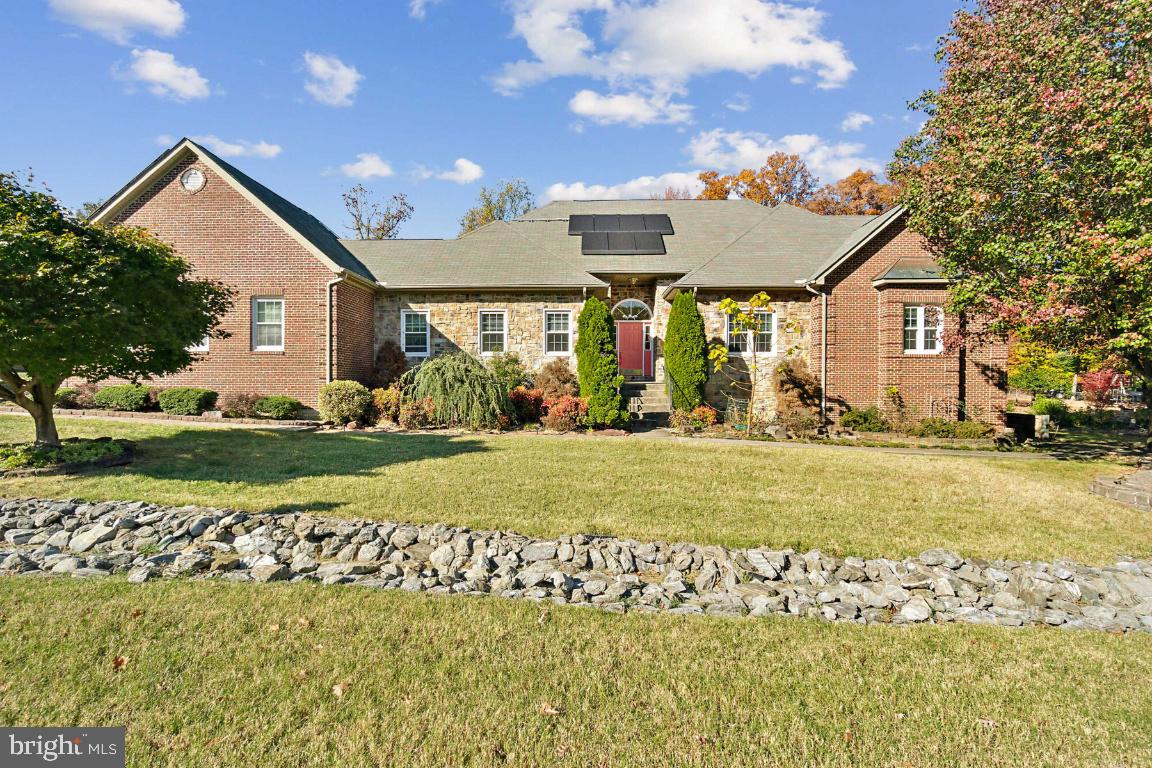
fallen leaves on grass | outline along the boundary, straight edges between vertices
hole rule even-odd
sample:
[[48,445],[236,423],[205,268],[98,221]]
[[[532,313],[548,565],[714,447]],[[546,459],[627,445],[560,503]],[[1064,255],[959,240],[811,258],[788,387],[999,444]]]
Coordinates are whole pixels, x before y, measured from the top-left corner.
[[139,608],[134,608],[130,614],[130,618],[135,619],[142,617],[145,613],[143,609]]
[[351,683],[343,680],[332,687],[332,692],[335,697],[339,699],[342,699],[351,686]]
[[119,672],[123,670],[129,661],[129,657],[118,655],[113,658],[112,667],[113,672]]
[[562,713],[562,709],[547,703],[541,706],[540,714],[547,716],[558,716]]

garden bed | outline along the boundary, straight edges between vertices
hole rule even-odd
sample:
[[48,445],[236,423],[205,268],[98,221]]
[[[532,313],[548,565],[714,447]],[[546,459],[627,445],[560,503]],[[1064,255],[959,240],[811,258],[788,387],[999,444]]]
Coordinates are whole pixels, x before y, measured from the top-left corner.
[[[56,408],[52,411],[58,417],[83,418],[125,418],[147,420],[163,420],[197,422],[260,425],[314,427],[321,423],[317,420],[299,419],[284,419],[242,418],[226,417],[216,412],[209,412],[199,416],[170,414],[162,411],[120,411],[100,409],[76,409]],[[27,414],[25,410],[12,406],[0,407],[0,413]]]
[[0,477],[20,477],[74,474],[87,471],[131,464],[135,457],[135,443],[127,440],[114,440],[107,438],[88,439],[72,438],[64,441],[59,449],[39,448],[32,444],[14,444],[0,445]]
[[911,448],[980,451],[1029,450],[1022,446],[1013,446],[1009,448],[993,439],[925,438],[905,436],[892,433],[859,432],[849,436],[823,437],[796,437],[782,438],[764,433],[751,432],[724,427],[701,430],[674,430],[675,434],[689,437],[755,441],[764,442],[796,442],[823,445],[880,448]]

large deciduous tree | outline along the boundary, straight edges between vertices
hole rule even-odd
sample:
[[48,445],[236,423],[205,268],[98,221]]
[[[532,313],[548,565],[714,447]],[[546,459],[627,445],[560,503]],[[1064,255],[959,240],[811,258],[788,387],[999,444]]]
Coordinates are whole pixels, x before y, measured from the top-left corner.
[[373,240],[394,239],[398,237],[400,226],[414,214],[414,207],[403,193],[397,193],[385,204],[379,203],[371,192],[360,183],[342,193],[342,198],[351,222],[349,229],[360,240]]
[[465,234],[494,221],[509,221],[525,214],[535,206],[535,198],[526,181],[519,179],[505,181],[497,188],[482,187],[476,205],[467,211],[460,221],[460,235]]
[[56,391],[66,378],[81,377],[94,381],[110,377],[133,379],[174,372],[188,366],[195,357],[188,349],[208,335],[220,336],[219,320],[230,304],[230,292],[219,284],[193,278],[188,263],[176,255],[171,248],[138,228],[91,225],[63,209],[55,198],[11,174],[0,174],[0,398],[27,410],[34,419],[37,443],[47,446],[60,445],[53,414]]
[[1120,355],[1143,377],[1152,381],[1152,11],[1147,0],[978,0],[972,10],[957,13],[937,55],[944,67],[942,87],[915,102],[929,116],[920,133],[903,144],[889,173],[904,186],[902,201],[908,208],[910,225],[927,238],[951,284],[951,308],[986,318],[988,334],[1019,333],[1022,338],[1070,351],[1106,350]]
[[713,170],[703,171],[698,177],[705,187],[697,199],[724,200],[734,196],[750,200],[764,206],[773,206],[783,203],[802,205],[811,199],[817,187],[817,180],[799,155],[778,152],[768,156],[764,165],[757,169],[744,169],[734,174],[722,175]]
[[875,172],[859,169],[839,181],[820,188],[803,206],[809,210],[820,215],[876,215],[886,211],[895,205],[898,189],[895,185],[878,181]]

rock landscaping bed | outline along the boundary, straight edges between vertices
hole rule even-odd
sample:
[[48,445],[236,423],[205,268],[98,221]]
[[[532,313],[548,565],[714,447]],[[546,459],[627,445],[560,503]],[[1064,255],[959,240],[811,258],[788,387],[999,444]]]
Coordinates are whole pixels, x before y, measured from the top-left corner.
[[613,611],[750,616],[789,615],[844,622],[901,624],[955,622],[1009,626],[1040,625],[1103,630],[1152,632],[1152,562],[1129,560],[1107,567],[1090,567],[1068,562],[1042,563],[967,559],[946,550],[931,550],[906,560],[839,558],[816,551],[737,549],[577,535],[537,541],[511,532],[475,531],[457,527],[345,520],[302,514],[254,514],[202,507],[164,507],[141,502],[86,503],[72,500],[0,499],[0,571],[12,574],[52,574],[94,578],[124,571],[132,583],[177,576],[242,581],[306,580],[443,594],[486,594],[597,607]]

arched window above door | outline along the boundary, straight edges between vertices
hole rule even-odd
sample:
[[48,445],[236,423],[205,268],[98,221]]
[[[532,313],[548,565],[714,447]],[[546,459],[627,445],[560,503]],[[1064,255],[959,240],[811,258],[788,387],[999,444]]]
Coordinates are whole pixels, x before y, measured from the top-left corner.
[[649,320],[653,317],[651,311],[645,303],[636,299],[625,299],[617,304],[612,311],[613,320],[624,321],[638,321]]

